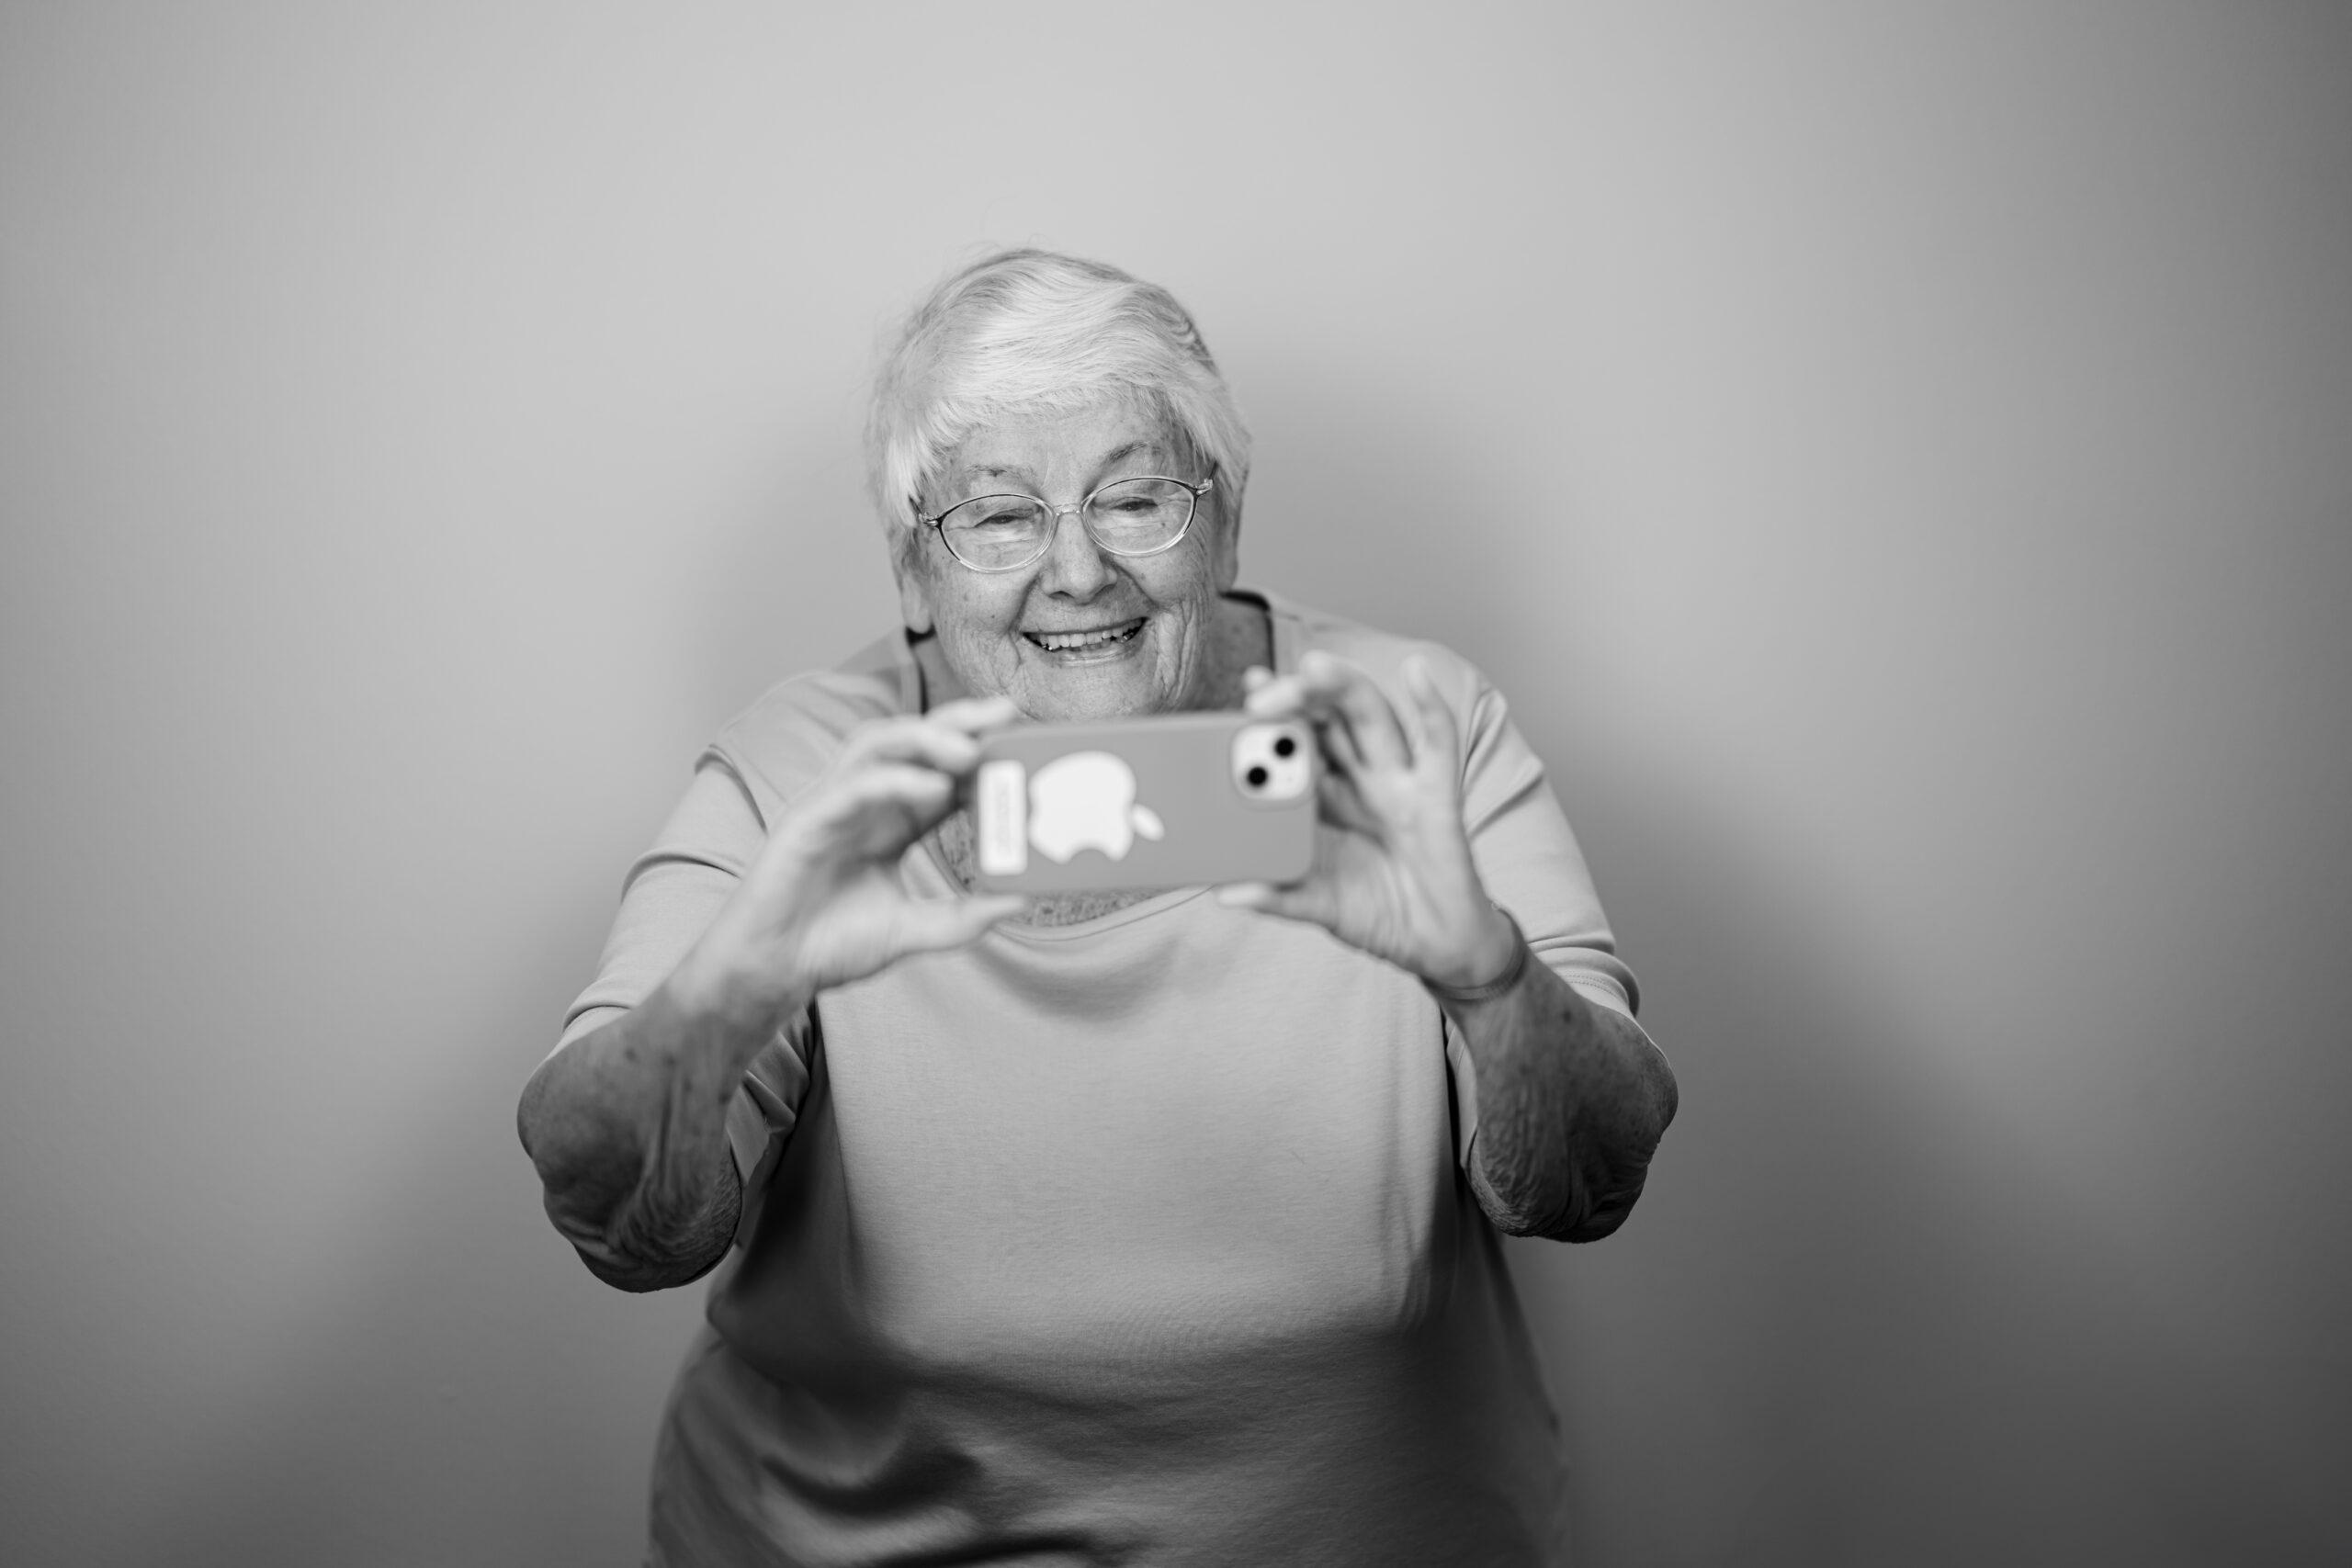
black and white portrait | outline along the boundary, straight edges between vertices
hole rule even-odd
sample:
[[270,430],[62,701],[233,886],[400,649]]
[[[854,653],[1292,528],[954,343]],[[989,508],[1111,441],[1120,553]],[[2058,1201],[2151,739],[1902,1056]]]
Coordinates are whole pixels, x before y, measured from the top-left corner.
[[997,5],[19,3],[0,14],[0,1562],[45,1568],[584,1568],[603,1564],[1576,1564],[1577,1568],[2294,1564],[2352,1561],[2346,964],[2352,877],[2352,15],[2314,5]]

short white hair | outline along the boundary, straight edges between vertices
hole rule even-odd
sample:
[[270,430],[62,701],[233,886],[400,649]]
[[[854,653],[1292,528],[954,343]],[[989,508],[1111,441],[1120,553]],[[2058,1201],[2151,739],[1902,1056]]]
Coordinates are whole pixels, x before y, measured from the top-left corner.
[[1104,264],[1037,249],[1013,249],[989,255],[948,276],[912,311],[876,374],[865,439],[869,488],[888,532],[921,523],[921,496],[961,442],[978,429],[1010,417],[1076,412],[1109,401],[1128,400],[1157,414],[1216,473],[1222,516],[1237,521],[1249,468],[1250,437],[1233,398],[1192,318],[1167,290]]

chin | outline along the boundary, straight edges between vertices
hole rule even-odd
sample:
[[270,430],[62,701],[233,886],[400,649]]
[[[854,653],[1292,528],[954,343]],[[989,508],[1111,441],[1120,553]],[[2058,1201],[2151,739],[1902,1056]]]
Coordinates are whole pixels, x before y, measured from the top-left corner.
[[1130,666],[1096,670],[1051,670],[1035,671],[1024,683],[1018,704],[1032,718],[1046,722],[1080,722],[1111,720],[1166,711],[1177,705],[1170,684],[1151,669]]
[[1130,717],[1165,710],[1169,705],[1146,686],[1123,687],[1091,684],[1082,686],[1063,680],[1031,682],[1016,700],[1025,716],[1038,722],[1097,722]]

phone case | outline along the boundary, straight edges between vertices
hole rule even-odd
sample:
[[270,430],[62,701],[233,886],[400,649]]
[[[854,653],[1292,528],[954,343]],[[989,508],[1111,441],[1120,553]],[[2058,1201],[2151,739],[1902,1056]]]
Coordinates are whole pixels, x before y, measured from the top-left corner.
[[1293,882],[1306,875],[1313,860],[1317,762],[1311,731],[1302,721],[1259,721],[1238,712],[1214,712],[1086,724],[1024,727],[987,737],[973,784],[977,886],[988,891],[1031,893],[1162,887],[1239,881]]

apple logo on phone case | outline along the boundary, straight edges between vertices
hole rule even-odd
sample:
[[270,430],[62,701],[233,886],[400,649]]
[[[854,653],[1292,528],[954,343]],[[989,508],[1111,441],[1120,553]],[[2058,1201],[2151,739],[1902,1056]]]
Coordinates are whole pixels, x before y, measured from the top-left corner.
[[1137,782],[1129,763],[1114,753],[1097,750],[1067,753],[1037,768],[1030,782],[1030,840],[1039,852],[1057,863],[1067,863],[1082,850],[1094,847],[1114,862],[1125,858],[1136,837],[1159,841],[1166,829],[1156,813],[1136,801]]

